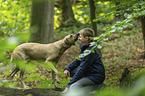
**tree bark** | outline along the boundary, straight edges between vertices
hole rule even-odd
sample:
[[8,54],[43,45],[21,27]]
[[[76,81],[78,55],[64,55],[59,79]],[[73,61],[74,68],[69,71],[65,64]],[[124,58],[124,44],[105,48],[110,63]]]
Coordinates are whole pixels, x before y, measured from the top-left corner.
[[128,68],[124,68],[122,75],[120,79],[120,87],[122,88],[126,88],[131,86],[132,85],[132,81],[130,72]]
[[76,21],[74,17],[74,14],[72,9],[72,5],[70,0],[63,0],[61,1],[62,5],[62,16],[61,27],[73,26],[74,25]]
[[[94,31],[95,32],[95,36],[98,36],[99,35],[97,31],[97,23],[92,21],[95,19],[96,19],[95,11],[96,9],[94,0],[89,0],[90,13],[91,27]],[[102,54],[100,49],[98,49],[98,51],[101,57],[102,57]]]
[[49,2],[47,1],[49,0],[40,0],[42,1],[36,0],[32,0],[32,5],[31,20],[31,29],[30,27],[31,36],[30,40],[31,42],[46,43],[53,42],[54,40],[54,3],[53,1]]
[[90,13],[91,25],[92,28],[95,32],[95,36],[98,36],[97,29],[97,23],[92,21],[95,19],[96,19],[95,11],[96,9],[94,0],[89,0]]
[[142,30],[144,42],[144,59],[145,57],[145,16],[142,16],[141,18]]

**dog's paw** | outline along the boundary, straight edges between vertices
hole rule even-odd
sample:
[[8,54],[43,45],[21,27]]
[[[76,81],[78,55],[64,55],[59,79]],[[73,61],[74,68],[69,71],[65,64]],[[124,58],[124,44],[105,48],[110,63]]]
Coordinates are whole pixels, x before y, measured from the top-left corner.
[[29,86],[25,85],[24,84],[24,89],[31,89]]
[[56,78],[56,81],[59,85],[60,83],[60,79]]
[[4,76],[4,78],[9,80],[13,79],[12,76]]

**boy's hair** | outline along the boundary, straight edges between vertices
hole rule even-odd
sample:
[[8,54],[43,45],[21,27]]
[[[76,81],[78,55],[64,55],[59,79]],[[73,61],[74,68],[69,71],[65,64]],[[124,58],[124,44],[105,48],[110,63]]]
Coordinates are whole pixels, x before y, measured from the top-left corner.
[[94,30],[90,28],[85,28],[81,30],[83,32],[83,36],[86,37],[94,37],[95,33],[94,35]]

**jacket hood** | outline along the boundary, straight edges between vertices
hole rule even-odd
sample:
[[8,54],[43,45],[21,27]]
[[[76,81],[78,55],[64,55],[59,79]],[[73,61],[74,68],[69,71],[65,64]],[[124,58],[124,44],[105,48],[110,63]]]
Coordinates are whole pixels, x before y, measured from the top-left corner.
[[92,40],[87,42],[86,42],[82,44],[80,44],[80,49],[83,50],[84,50],[89,47],[90,43],[95,41]]

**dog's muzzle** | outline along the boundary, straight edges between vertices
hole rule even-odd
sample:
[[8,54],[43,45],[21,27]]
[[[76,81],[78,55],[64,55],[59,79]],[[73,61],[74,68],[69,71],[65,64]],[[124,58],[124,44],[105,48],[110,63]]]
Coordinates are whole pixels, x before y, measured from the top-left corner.
[[77,41],[80,34],[79,33],[75,34],[77,35],[75,41]]

